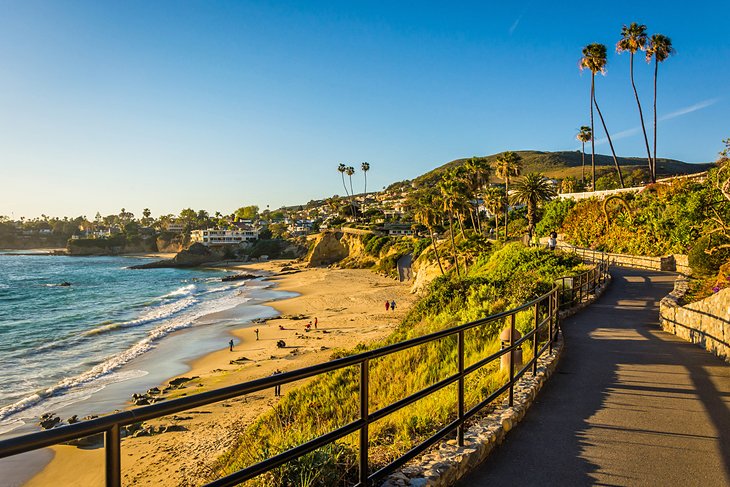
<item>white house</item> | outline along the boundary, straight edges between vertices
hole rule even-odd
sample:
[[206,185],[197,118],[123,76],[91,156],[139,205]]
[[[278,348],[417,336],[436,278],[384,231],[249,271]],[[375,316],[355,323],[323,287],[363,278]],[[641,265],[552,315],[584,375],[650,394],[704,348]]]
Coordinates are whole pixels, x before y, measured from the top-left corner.
[[206,246],[215,245],[234,245],[253,240],[257,240],[259,235],[259,229],[251,227],[246,229],[238,229],[234,230],[211,228],[203,230],[195,230],[191,232],[191,242],[196,243],[201,243]]

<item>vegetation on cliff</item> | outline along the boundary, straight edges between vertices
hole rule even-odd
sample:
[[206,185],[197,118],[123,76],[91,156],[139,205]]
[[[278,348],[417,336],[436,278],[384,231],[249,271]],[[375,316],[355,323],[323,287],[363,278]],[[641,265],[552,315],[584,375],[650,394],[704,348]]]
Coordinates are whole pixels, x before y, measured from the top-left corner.
[[[461,279],[452,272],[435,280],[426,294],[410,311],[397,330],[382,342],[371,346],[376,347],[415,337],[487,316],[519,304],[549,289],[556,277],[580,271],[583,264],[573,255],[527,247],[514,243],[477,256]],[[260,418],[245,432],[237,446],[223,457],[216,470],[216,475],[224,475],[267,458],[356,419],[358,412],[359,371],[351,367],[320,376],[286,395],[271,411]],[[370,410],[374,411],[405,397],[456,372],[456,345],[454,340],[445,339],[374,360],[370,364]],[[382,466],[454,418],[456,410],[455,387],[449,387],[372,425],[370,431],[372,467]],[[353,435],[252,480],[253,485],[281,486],[296,485],[324,486],[346,485],[352,477],[356,463],[357,438]],[[505,323],[496,322],[473,330],[466,335],[466,363],[470,364],[499,348],[498,334]],[[496,363],[469,376],[466,385],[467,408],[474,405],[500,386],[506,379]],[[531,328],[532,313],[526,312],[517,317],[517,328],[525,332]],[[353,350],[340,352],[334,358],[363,351],[367,348],[360,346]],[[528,344],[523,350],[526,361],[532,355]]]

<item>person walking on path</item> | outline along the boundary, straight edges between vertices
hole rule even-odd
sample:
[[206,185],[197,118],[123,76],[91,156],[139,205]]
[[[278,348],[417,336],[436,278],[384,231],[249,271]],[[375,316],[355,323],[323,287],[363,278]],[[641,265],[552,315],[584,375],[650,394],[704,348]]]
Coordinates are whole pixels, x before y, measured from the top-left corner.
[[[274,387],[274,393],[275,397],[277,397],[281,396],[281,385],[277,385],[275,386]],[[278,369],[276,369],[272,374],[272,376],[278,375],[282,373],[282,371]]]
[[548,241],[548,246],[550,250],[555,250],[557,245],[557,232],[553,231],[550,234]]
[[314,328],[317,329],[318,323],[318,319],[319,318],[315,317],[314,322]]
[[259,339],[259,330],[258,328],[254,330],[256,337],[256,341],[260,340]]
[[231,353],[233,350],[234,341],[231,339],[229,342],[229,349]]
[[390,304],[391,310],[394,311],[395,311],[396,305],[396,303],[393,299]]
[[390,302],[386,300],[385,305],[386,313],[389,310],[390,306]]

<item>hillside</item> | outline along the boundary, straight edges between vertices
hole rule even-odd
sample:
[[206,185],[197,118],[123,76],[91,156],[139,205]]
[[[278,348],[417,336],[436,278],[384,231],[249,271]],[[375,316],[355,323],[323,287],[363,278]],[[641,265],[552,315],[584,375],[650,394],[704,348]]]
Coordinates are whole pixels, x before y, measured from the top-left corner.
[[[541,172],[552,178],[561,179],[571,175],[580,179],[581,171],[581,151],[545,152],[544,151],[516,151],[523,159],[523,173],[534,172]],[[701,172],[710,168],[714,164],[692,164],[672,159],[658,158],[657,176],[662,177]],[[443,172],[463,165],[469,158],[464,158],[449,162],[416,178],[414,182],[418,185],[427,184],[440,177]],[[617,157],[623,172],[627,174],[637,168],[647,168],[646,158],[630,157]],[[609,155],[596,154],[596,170],[598,174],[614,170],[613,158]],[[590,154],[586,153],[586,176],[590,171]],[[490,162],[496,159],[500,154],[485,156]],[[501,181],[492,175],[492,182]]]

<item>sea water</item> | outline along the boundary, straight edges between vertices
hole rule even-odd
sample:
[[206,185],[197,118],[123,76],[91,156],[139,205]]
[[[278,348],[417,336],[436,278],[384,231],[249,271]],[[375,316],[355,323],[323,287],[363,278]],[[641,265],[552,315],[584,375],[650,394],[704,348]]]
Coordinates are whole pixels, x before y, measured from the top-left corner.
[[[254,303],[278,297],[274,291],[265,291],[268,285],[260,280],[223,282],[224,271],[193,269],[156,269],[130,270],[129,266],[140,263],[140,259],[125,257],[75,257],[0,253],[0,435],[38,420],[38,415],[82,402],[120,382],[131,381],[149,373],[150,367],[130,367],[129,364],[144,363],[144,358],[174,339],[176,330],[189,330],[185,342],[193,345],[184,358],[222,348],[230,337],[225,330],[215,328],[216,322],[203,319],[208,314],[251,304],[249,313],[241,312],[238,326],[255,317],[273,315],[273,310]],[[157,362],[175,358],[175,354],[166,353],[154,358]],[[116,398],[116,404],[127,400]]]

